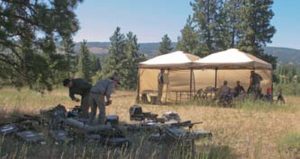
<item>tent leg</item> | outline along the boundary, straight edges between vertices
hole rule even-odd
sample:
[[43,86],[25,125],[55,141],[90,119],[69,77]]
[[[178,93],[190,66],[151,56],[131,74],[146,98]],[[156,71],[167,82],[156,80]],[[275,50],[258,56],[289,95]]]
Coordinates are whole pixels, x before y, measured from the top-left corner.
[[140,70],[138,71],[137,84],[137,91],[136,102],[139,103],[140,103]]
[[217,88],[217,74],[218,68],[216,68],[215,71],[215,88]]
[[192,80],[193,76],[192,78],[193,73],[193,69],[191,69],[190,72],[190,100],[192,100],[192,84],[193,78]]
[[272,101],[273,103],[273,97],[274,93],[273,92],[274,92],[273,87],[273,70],[271,70],[271,89],[272,91],[271,90]]

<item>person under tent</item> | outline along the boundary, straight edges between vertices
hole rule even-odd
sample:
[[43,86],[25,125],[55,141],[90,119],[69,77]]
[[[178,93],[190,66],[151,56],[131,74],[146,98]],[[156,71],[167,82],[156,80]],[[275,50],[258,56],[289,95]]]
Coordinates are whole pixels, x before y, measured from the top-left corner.
[[245,94],[245,90],[243,86],[241,84],[240,86],[240,81],[237,81],[237,84],[235,88],[234,89],[234,97],[244,96],[243,95]]
[[165,70],[163,69],[161,69],[159,74],[158,75],[157,79],[158,81],[158,92],[156,104],[161,104],[162,102],[161,100],[163,92],[164,82],[165,84],[164,78],[164,74]]
[[263,79],[258,73],[255,73],[255,71],[251,71],[250,78],[250,84],[247,92],[249,93],[247,94],[254,94],[255,99],[257,99],[261,97],[262,95],[261,90],[261,86],[260,84]]
[[227,83],[226,79],[223,83],[223,84],[220,88],[218,92],[218,95],[217,96],[220,104],[225,105],[227,105],[231,103],[232,101],[232,94],[231,89],[228,85],[228,81]]

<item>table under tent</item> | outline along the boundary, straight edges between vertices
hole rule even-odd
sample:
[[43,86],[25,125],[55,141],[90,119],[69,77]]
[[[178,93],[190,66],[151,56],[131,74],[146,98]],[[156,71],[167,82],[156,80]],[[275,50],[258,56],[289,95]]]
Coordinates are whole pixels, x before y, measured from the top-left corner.
[[163,76],[164,82],[161,101],[164,103],[171,102],[175,102],[192,98],[192,95],[195,90],[195,81],[193,73],[193,69],[191,68],[192,62],[198,60],[199,57],[191,54],[185,53],[181,51],[178,51],[162,55],[161,55],[140,63],[139,65],[138,90],[137,101],[152,103],[154,104],[157,100],[158,88],[158,76],[161,70],[166,70]]
[[[196,81],[200,80],[201,85],[196,85],[196,89],[200,89],[206,86],[214,86],[216,89],[223,85],[224,80],[228,81],[228,86],[232,88],[236,87],[236,82],[240,81],[241,85],[247,90],[250,84],[250,74],[252,70],[259,74],[263,79],[261,82],[262,93],[265,94],[268,88],[272,88],[272,65],[250,54],[241,51],[237,49],[229,49],[227,50],[211,54],[203,58],[193,62],[193,68],[195,69],[194,73]],[[203,76],[196,72],[200,70],[206,71],[210,70],[210,73],[206,75],[207,80],[200,76]]]

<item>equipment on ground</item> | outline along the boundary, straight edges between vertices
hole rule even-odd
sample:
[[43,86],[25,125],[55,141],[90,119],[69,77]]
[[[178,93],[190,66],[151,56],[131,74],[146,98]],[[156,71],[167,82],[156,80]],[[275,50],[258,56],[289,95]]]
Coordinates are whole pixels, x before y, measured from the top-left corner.
[[10,124],[8,124],[0,126],[0,132],[3,136],[4,135],[15,133],[19,131],[20,130],[17,126],[16,124],[12,123]]
[[130,107],[129,112],[130,116],[130,120],[140,121],[147,120],[157,120],[157,116],[159,115],[149,112],[143,112],[142,107],[138,105],[132,105],[134,106]]
[[46,144],[44,137],[42,133],[39,133],[35,131],[26,130],[26,131],[17,132],[16,135],[21,139],[26,142],[31,143],[35,143]]
[[131,143],[127,135],[132,134],[137,131],[147,131],[151,134],[148,141],[155,141],[153,142],[172,144],[180,142],[186,142],[194,144],[194,140],[202,138],[209,138],[213,135],[209,132],[200,130],[193,131],[192,129],[195,124],[199,124],[203,122],[194,123],[188,120],[181,123],[181,119],[178,113],[171,111],[164,113],[160,119],[158,115],[150,112],[143,112],[142,107],[137,105],[132,106],[129,110],[130,118],[132,120],[138,121],[138,123],[122,124],[119,123],[119,116],[115,115],[108,115],[106,118],[106,125],[90,124],[89,120],[87,119],[80,118],[78,114],[80,110],[80,107],[75,107],[69,111],[62,105],[58,105],[50,109],[41,111],[40,115],[32,116],[34,115],[24,115],[18,116],[15,122],[0,126],[0,134],[5,135],[11,134],[28,143],[37,143],[46,144],[45,139],[48,135],[56,144],[64,143],[68,143],[76,139],[78,140],[82,139],[88,143],[92,142],[108,146],[129,146]]
[[116,115],[108,115],[106,118],[105,124],[107,125],[111,125],[115,126],[119,124],[119,117]]

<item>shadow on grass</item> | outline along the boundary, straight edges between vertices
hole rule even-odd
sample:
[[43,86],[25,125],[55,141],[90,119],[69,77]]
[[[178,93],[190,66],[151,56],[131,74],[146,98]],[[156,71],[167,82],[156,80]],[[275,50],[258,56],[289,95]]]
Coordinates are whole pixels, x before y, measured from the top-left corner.
[[[126,132],[125,134],[132,143],[130,147],[107,147],[98,143],[88,143],[81,139],[74,136],[75,142],[60,144],[56,144],[53,139],[49,137],[47,127],[43,126],[38,126],[37,131],[42,132],[46,138],[46,145],[36,144],[29,144],[20,140],[14,135],[0,136],[0,158],[146,158],[170,158],[174,159],[178,158],[192,158],[190,147],[185,147],[178,145],[162,145],[151,142],[149,142],[148,138],[150,134],[142,131],[133,133],[131,132]],[[209,145],[207,146],[197,146],[195,156],[194,158],[207,159],[232,159],[236,158],[232,151],[228,146]],[[7,112],[4,110],[0,110],[1,119],[0,124],[9,123],[16,121],[18,117],[24,115],[24,112],[16,110],[15,111]],[[164,151],[166,147],[169,150]],[[119,124],[125,124],[124,122]]]
[[234,159],[238,158],[232,151],[232,150],[229,146],[219,145],[209,145],[207,146],[198,146],[197,149],[200,150],[200,151],[197,158],[204,159]]

